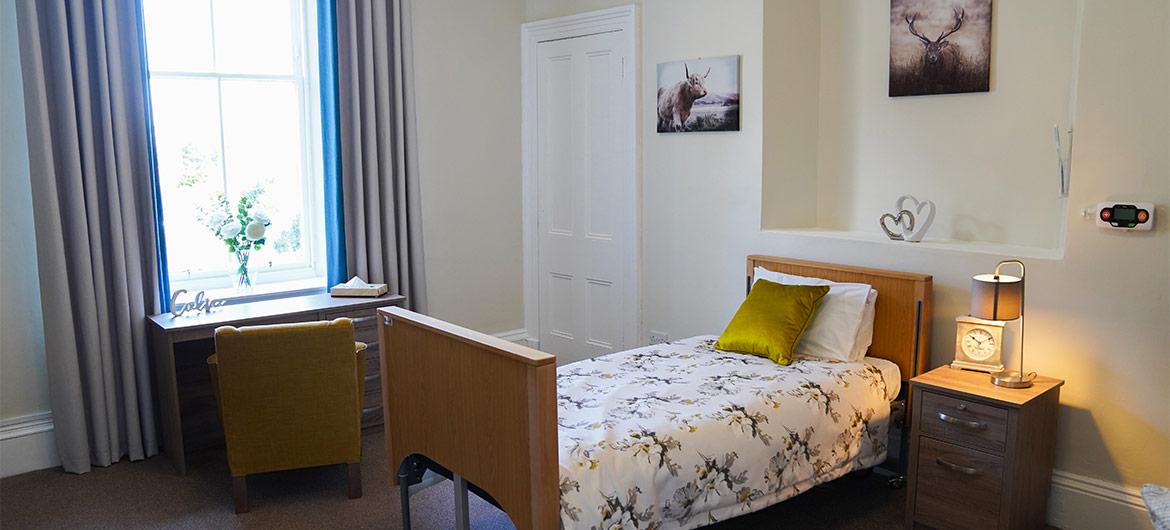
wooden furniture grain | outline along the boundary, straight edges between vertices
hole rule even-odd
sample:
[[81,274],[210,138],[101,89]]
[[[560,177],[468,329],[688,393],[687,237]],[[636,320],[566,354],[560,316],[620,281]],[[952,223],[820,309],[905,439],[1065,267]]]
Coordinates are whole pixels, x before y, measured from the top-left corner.
[[[388,434],[386,438],[392,483],[412,473],[403,471],[417,455],[470,484],[472,489],[484,493],[507,513],[519,530],[559,528],[559,473],[557,443],[556,362],[555,356],[399,308],[383,308],[378,311],[383,354],[381,358],[386,388],[382,396]],[[747,261],[749,286],[755,265],[785,273],[825,278],[830,280],[869,283],[879,290],[871,355],[891,360],[902,368],[903,380],[911,378],[927,357],[932,281],[931,276],[751,255]]]
[[175,318],[171,313],[149,316],[147,325],[154,365],[156,386],[165,452],[180,474],[186,474],[188,452],[223,444],[223,438],[205,360],[214,350],[213,338],[216,327],[305,322],[347,317],[353,319],[356,339],[369,345],[366,355],[366,376],[362,420],[363,428],[378,425],[382,423],[381,396],[382,386],[375,310],[382,307],[403,305],[405,297],[398,295],[385,295],[375,298],[333,298],[325,293],[219,307],[209,313],[187,313]]
[[1048,377],[1037,377],[1032,388],[1022,389],[1001,388],[991,384],[987,373],[960,370],[944,366],[914,378],[910,381],[913,412],[907,515],[907,527],[925,526],[942,529],[1007,529],[1044,528],[1047,502],[1055,453],[1055,437],[1061,380]]

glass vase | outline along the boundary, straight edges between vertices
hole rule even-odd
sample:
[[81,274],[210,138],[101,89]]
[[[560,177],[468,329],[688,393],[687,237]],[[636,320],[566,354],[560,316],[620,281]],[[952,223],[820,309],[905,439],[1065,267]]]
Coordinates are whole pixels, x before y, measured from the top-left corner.
[[238,264],[237,270],[233,275],[233,286],[238,291],[250,291],[252,287],[252,277],[249,268],[249,264],[250,250],[237,250],[235,253]]

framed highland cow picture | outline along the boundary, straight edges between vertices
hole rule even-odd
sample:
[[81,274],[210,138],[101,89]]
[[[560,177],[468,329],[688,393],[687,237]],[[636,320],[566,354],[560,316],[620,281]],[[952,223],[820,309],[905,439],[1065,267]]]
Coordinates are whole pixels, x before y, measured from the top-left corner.
[[657,64],[657,133],[716,131],[740,131],[739,91],[740,73],[740,55],[729,56],[664,63]]
[[890,97],[979,92],[988,92],[990,83],[992,0],[890,0],[890,42],[889,93]]

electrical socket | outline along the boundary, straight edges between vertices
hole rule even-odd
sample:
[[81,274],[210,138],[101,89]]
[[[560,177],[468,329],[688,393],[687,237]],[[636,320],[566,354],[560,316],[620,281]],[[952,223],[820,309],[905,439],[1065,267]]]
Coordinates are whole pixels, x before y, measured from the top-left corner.
[[669,342],[669,336],[666,332],[653,331],[649,331],[649,345],[663,344]]

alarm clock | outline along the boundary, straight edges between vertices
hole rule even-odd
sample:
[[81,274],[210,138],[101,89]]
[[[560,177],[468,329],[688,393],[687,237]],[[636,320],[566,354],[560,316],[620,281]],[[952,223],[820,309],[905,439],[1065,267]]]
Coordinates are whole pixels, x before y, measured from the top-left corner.
[[973,370],[991,373],[1003,371],[1004,367],[1002,363],[1003,333],[1005,322],[1001,321],[987,320],[969,316],[961,316],[956,318],[956,335],[955,360],[950,364],[953,368]]
[[1144,202],[1130,203],[1120,203],[1104,202],[1098,204],[1095,209],[1097,226],[1114,229],[1125,230],[1147,231],[1152,230],[1155,210],[1153,203]]

